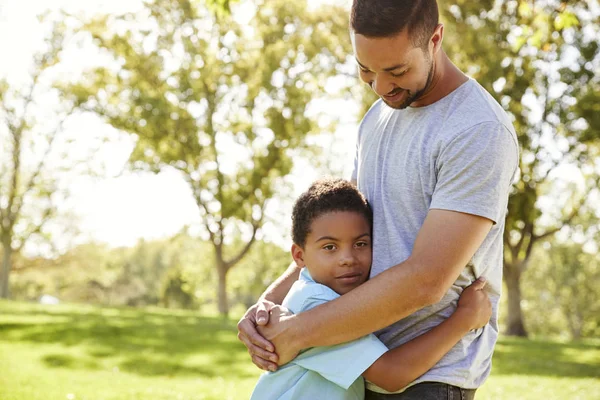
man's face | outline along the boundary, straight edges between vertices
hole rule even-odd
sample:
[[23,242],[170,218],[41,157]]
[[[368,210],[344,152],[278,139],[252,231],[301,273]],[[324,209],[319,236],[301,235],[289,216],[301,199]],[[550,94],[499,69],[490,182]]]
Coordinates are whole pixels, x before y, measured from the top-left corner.
[[362,81],[368,84],[383,101],[389,106],[396,109],[404,109],[420,98],[430,87],[434,69],[434,65],[431,46],[426,49],[414,46],[406,31],[393,37],[385,38],[371,38],[352,32],[352,39],[355,54],[359,67],[359,75]]
[[346,293],[360,285],[368,279],[371,266],[372,254],[370,226],[366,218],[360,213],[348,211],[337,211],[324,214],[313,220],[303,249],[294,243],[292,253],[296,262],[300,266],[306,266],[314,280],[329,287],[341,295]]

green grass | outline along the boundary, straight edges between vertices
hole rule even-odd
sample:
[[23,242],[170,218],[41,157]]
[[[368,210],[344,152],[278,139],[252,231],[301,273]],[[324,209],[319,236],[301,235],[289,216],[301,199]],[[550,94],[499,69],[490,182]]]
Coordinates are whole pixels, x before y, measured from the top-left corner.
[[[77,305],[46,306],[0,301],[0,400],[48,400],[211,399],[247,399],[260,372],[250,362],[244,347],[236,339],[235,322],[214,317],[203,317],[191,312],[154,309],[148,310],[105,308]],[[600,342],[563,343],[537,340],[505,339],[499,342],[495,354],[492,377],[478,392],[477,399],[600,399]]]

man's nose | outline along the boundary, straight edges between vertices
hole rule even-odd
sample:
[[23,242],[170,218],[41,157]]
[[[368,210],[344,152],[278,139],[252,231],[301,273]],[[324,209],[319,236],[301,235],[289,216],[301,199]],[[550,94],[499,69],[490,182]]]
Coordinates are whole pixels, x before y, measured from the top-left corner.
[[393,84],[387,79],[381,76],[376,76],[373,81],[371,85],[372,89],[374,90],[377,95],[381,97],[387,95],[394,90]]

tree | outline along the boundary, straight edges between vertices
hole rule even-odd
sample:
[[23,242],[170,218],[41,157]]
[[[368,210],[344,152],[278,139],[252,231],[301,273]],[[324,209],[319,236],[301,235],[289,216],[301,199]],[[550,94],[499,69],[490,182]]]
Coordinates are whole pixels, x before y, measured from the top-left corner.
[[220,16],[225,15],[231,12],[231,5],[232,1],[230,0],[206,0],[206,4],[215,12],[217,16]]
[[545,242],[534,250],[530,263],[534,267],[527,270],[525,274],[528,283],[523,291],[527,306],[524,309],[530,330],[534,333],[545,335],[554,334],[568,335],[571,339],[577,340],[583,337],[597,337],[600,332],[600,299],[597,293],[597,289],[600,285],[600,254],[586,252],[581,244],[572,241],[562,242],[554,240]]
[[292,259],[289,251],[284,250],[278,246],[272,243],[262,241],[258,241],[245,259],[241,261],[241,266],[232,272],[231,281],[231,293],[233,293],[234,301],[244,306],[244,310],[253,305],[266,288],[282,274],[289,265]]
[[[67,197],[67,191],[61,178],[83,161],[89,162],[91,156],[83,153],[79,159],[68,154],[69,146],[63,132],[68,119],[78,113],[79,109],[68,97],[59,98],[57,91],[51,87],[55,70],[61,61],[61,54],[68,31],[63,18],[57,22],[48,23],[52,29],[44,42],[45,48],[33,56],[33,61],[28,71],[28,78],[25,83],[10,82],[5,78],[0,78],[0,241],[2,245],[2,262],[0,272],[0,298],[9,298],[9,282],[13,256],[20,253],[26,244],[36,240],[52,244],[49,232],[59,230],[58,224],[50,228],[50,223],[58,217],[57,206]],[[41,22],[47,23],[46,18],[40,18]]]
[[[520,178],[510,196],[504,241],[504,278],[508,291],[508,320],[507,331],[508,335],[527,336],[521,309],[521,278],[528,267],[535,244],[550,237],[563,228],[577,224],[579,215],[594,206],[587,201],[598,185],[598,167],[595,163],[600,139],[600,56],[597,38],[600,36],[597,11],[597,0],[571,2],[549,1],[524,1],[496,2],[491,0],[476,2],[462,0],[444,4],[441,8],[444,19],[450,24],[445,42],[452,59],[465,71],[479,81],[501,104],[512,115],[521,150],[520,163]],[[565,184],[560,172],[571,166],[579,179],[579,187]],[[550,199],[554,207],[545,206]]]
[[42,256],[36,257],[26,257],[22,255],[14,258],[14,264],[11,295],[16,300],[35,301],[45,294],[50,294],[64,301],[103,304],[110,304],[110,291],[113,284],[118,278],[125,264],[133,257],[128,254],[134,251],[127,249],[109,249],[107,245],[87,243],[69,249],[57,257],[47,258]]
[[[136,137],[137,141],[130,159],[132,168],[156,172],[166,168],[175,168],[186,181],[198,206],[202,223],[213,246],[218,277],[218,303],[220,312],[225,315],[229,309],[226,292],[227,273],[246,255],[259,235],[266,205],[292,167],[296,149],[306,148],[305,135],[321,131],[314,119],[304,115],[309,103],[319,95],[338,65],[349,55],[345,12],[335,7],[308,10],[305,1],[256,1],[246,12],[255,14],[246,24],[237,22],[240,13],[217,18],[198,2],[186,0],[157,0],[147,3],[142,13],[102,17],[91,22],[84,27],[112,64],[97,68],[78,84],[65,86],[65,91],[77,94],[81,105],[103,117],[109,124]],[[245,242],[239,250],[227,238],[238,228]]]

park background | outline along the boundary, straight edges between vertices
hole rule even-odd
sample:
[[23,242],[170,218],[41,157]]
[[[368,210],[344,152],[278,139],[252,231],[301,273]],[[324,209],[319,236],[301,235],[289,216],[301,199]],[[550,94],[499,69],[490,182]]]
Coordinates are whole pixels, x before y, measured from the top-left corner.
[[[78,399],[247,399],[259,373],[236,338],[235,321],[289,262],[291,204],[313,179],[325,175],[348,177],[353,163],[357,122],[376,98],[358,80],[347,28],[349,1],[217,0],[103,0],[84,2],[72,0],[0,0],[0,400]],[[505,287],[500,311],[502,335],[494,356],[492,376],[477,394],[479,399],[600,399],[600,214],[598,184],[600,177],[600,6],[597,0],[567,1],[544,0],[478,1],[439,1],[445,31],[444,48],[461,69],[484,85],[512,116],[521,147],[520,174],[510,198],[505,238],[504,271]]]

